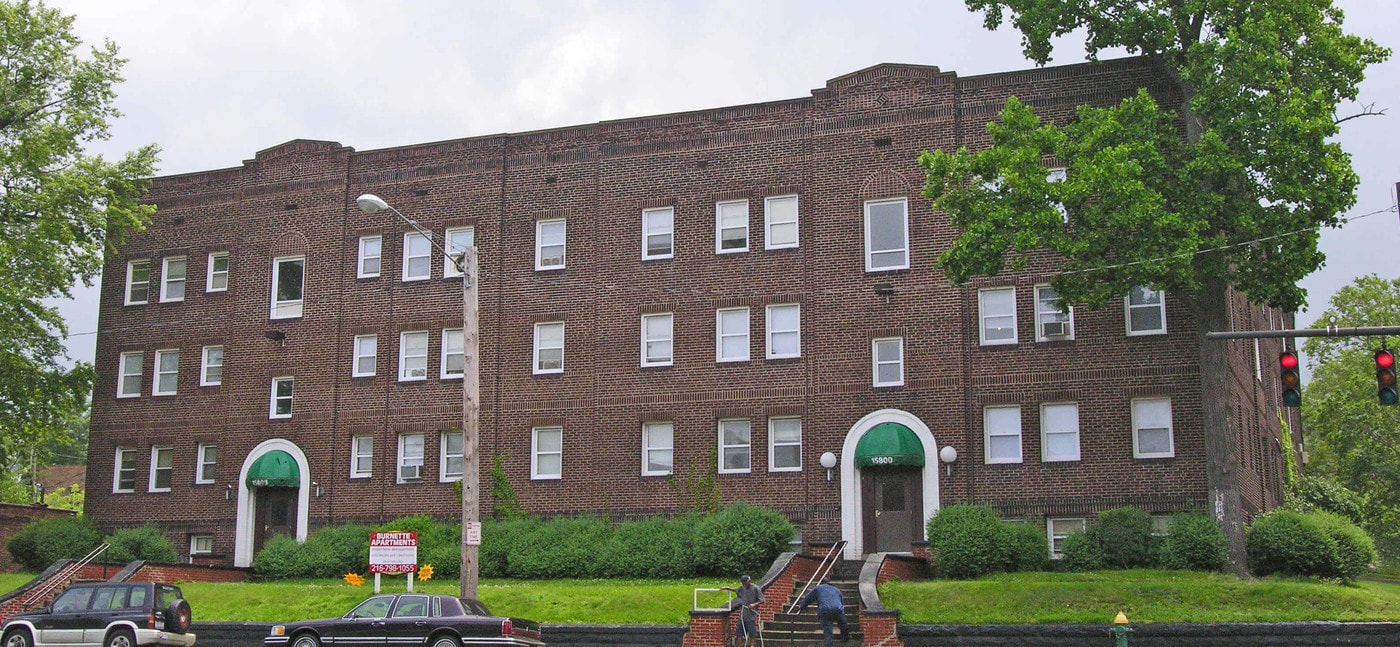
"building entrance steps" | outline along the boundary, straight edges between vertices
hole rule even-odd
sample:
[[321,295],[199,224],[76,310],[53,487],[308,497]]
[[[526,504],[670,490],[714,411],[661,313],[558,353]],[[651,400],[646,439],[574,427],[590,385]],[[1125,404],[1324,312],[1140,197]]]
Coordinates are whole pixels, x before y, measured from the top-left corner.
[[[800,602],[795,591],[783,605],[784,611],[777,612],[772,619],[762,623],[763,644],[779,647],[803,647],[823,644],[823,636],[815,601],[800,613],[787,613],[785,609],[789,609]],[[861,645],[864,637],[860,629],[860,608],[859,585],[858,580],[837,580],[834,573],[831,583],[841,591],[849,632],[850,644]],[[834,643],[840,644],[840,626],[833,628]],[[857,571],[860,563],[855,561]]]

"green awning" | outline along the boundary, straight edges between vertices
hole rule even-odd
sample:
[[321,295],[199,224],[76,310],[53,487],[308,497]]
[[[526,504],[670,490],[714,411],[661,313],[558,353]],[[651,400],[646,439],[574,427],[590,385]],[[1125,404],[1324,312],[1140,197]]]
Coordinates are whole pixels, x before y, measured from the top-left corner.
[[254,461],[248,472],[246,483],[251,487],[290,487],[294,488],[300,486],[300,477],[298,465],[291,455],[282,450],[273,450],[263,455]]
[[876,466],[925,466],[925,459],[922,444],[915,433],[906,426],[895,423],[881,423],[864,434],[857,444],[854,461],[857,468]]

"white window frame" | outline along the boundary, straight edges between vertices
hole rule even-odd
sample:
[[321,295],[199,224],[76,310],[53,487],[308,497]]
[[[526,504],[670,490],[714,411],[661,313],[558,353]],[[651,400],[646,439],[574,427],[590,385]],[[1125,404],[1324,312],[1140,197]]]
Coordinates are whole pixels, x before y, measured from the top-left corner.
[[[721,308],[716,311],[716,362],[742,362],[750,360],[750,307],[737,307],[735,308]],[[742,340],[742,354],[725,355],[725,340]],[[726,325],[726,315],[742,315],[742,331],[729,329]],[[734,325],[737,329],[738,321],[731,321]]]
[[[1132,336],[1162,335],[1167,333],[1166,307],[1166,299],[1165,292],[1161,290],[1150,290],[1158,295],[1158,304],[1132,304],[1132,291],[1124,297],[1126,336]],[[1159,311],[1159,316],[1162,324],[1160,328],[1152,329],[1134,330],[1132,315],[1134,309],[1147,309],[1155,308]]]
[[[428,369],[428,330],[417,330],[413,331],[401,331],[399,345],[398,382],[414,381],[423,381],[427,379]],[[409,336],[421,337],[422,341],[421,353],[410,354],[407,342]],[[421,368],[409,366],[409,360],[421,360],[422,364]],[[421,375],[414,375],[411,373],[421,370]]]
[[[880,272],[906,269],[910,268],[910,255],[909,214],[907,198],[902,197],[891,199],[867,200],[864,205],[865,272]],[[892,204],[899,204],[902,208],[902,246],[878,250],[873,247],[872,228],[873,223],[872,208]],[[876,265],[875,258],[877,254],[890,254],[895,252],[902,253],[903,259],[901,263],[885,265]]]
[[[748,473],[752,471],[753,458],[752,435],[752,423],[749,419],[737,418],[721,419],[718,423],[718,460],[717,469],[719,474],[731,474]],[[747,466],[741,467],[731,467],[729,459],[731,449],[738,455],[746,452],[748,460]],[[740,433],[746,428],[747,435],[743,442],[728,443],[726,437],[726,430],[731,428]]]
[[[565,322],[561,321],[539,322],[534,325],[533,330],[532,357],[532,374],[554,374],[563,373],[564,369],[565,349]],[[544,367],[541,355],[543,351],[553,351],[558,350],[558,366],[548,368]],[[542,331],[556,326],[558,330],[557,344],[546,345],[547,341],[542,337]]]
[[[383,235],[367,235],[359,238],[357,256],[357,278],[376,278],[381,276],[383,260]],[[374,270],[370,271],[366,269],[367,261],[374,261]],[[371,254],[368,247],[371,242],[379,248]]]
[[[405,432],[398,435],[398,454],[396,464],[396,483],[401,484],[421,481],[425,458],[425,440],[423,432]],[[417,437],[418,453],[416,457],[408,455],[405,450],[409,448],[409,437]],[[405,476],[406,468],[416,467],[416,476]]]
[[[150,275],[151,263],[150,259],[136,259],[128,261],[124,297],[124,305],[141,305],[148,304],[150,300]],[[145,297],[139,300],[133,298],[133,288],[139,286],[145,290]],[[147,278],[143,281],[136,281],[134,275],[138,268],[144,268]]]
[[[1067,179],[1067,167],[1051,167],[1047,169],[1046,179],[1048,183],[1056,184],[1065,182]],[[1068,223],[1069,219],[1066,207],[1063,202],[1052,200],[1053,207],[1059,212],[1063,222]]]
[[[352,450],[349,479],[372,478],[373,472],[374,436],[369,434],[361,434],[352,436]],[[369,464],[367,469],[360,469],[361,458]]]
[[[115,450],[112,493],[135,493],[136,471],[135,457],[137,450],[133,448],[119,448]],[[121,487],[122,477],[123,472],[130,472],[130,486],[126,488]],[[130,466],[124,468],[123,463],[127,456],[131,457]]]
[[[1024,459],[1024,444],[1021,409],[1020,405],[988,405],[983,408],[984,432],[984,463],[989,464],[1015,464],[1022,463]],[[994,457],[992,451],[992,437],[1015,437],[1017,452],[1015,457]],[[1015,429],[1014,433],[1007,430],[996,430],[992,428],[993,411],[1015,412]]]
[[[535,270],[540,271],[562,270],[566,267],[567,251],[567,219],[548,219],[536,221]],[[547,229],[552,229],[556,224],[559,228],[558,241],[554,242],[553,238],[547,243],[545,239]],[[558,247],[557,261],[545,265],[546,260],[553,260],[555,255],[546,256],[544,249]]]
[[[531,455],[531,480],[562,480],[562,426],[541,426],[532,428]],[[558,471],[552,473],[544,471],[541,466],[541,458],[549,456],[558,456]],[[546,449],[541,447],[541,434],[557,434],[558,440],[558,449]]]
[[[141,380],[144,368],[144,354],[140,351],[128,351],[120,354],[116,398],[138,398],[142,393]],[[128,360],[133,357],[136,359],[135,371],[130,373]],[[135,379],[134,388],[128,389],[128,381]]]
[[[673,313],[654,313],[642,315],[640,328],[641,346],[640,350],[641,366],[645,367],[656,366],[673,366],[674,352],[674,320]],[[648,323],[652,321],[666,320],[667,330],[663,336],[659,331],[655,337],[650,337]],[[662,360],[659,355],[654,359],[649,351],[650,345],[665,343],[669,350]]]
[[190,539],[189,554],[192,559],[197,556],[212,555],[213,539],[213,535],[205,534],[201,535],[191,535]]
[[[271,310],[270,319],[280,319],[299,318],[303,315],[306,286],[306,255],[292,255],[273,258],[272,265]],[[278,300],[278,287],[282,263],[292,263],[300,261],[302,270],[302,276],[299,299]]]
[[[217,464],[217,444],[211,443],[200,443],[197,447],[197,460],[194,484],[212,484],[216,481],[213,471]],[[209,473],[206,477],[206,468]]]
[[[293,416],[294,394],[294,377],[290,376],[274,377],[271,382],[269,419],[289,419]],[[278,385],[284,382],[291,384],[292,394],[284,397],[278,396]],[[277,406],[279,401],[284,399],[288,402],[287,413],[281,414],[277,413]]]
[[[874,338],[871,343],[872,383],[873,387],[891,387],[904,385],[904,366],[903,337]],[[881,366],[895,365],[898,375],[894,380],[881,381]],[[881,348],[889,348],[893,347],[897,356],[893,359],[881,360]]]
[[[440,363],[440,380],[453,380],[464,379],[466,364],[464,328],[447,328],[442,331],[441,338]],[[450,369],[454,357],[461,357],[461,371],[454,371]]]
[[[222,384],[222,371],[224,363],[224,345],[207,345],[202,347],[201,353],[200,386],[218,386]],[[209,378],[211,369],[218,369],[218,376],[214,379]],[[211,353],[217,350],[218,356],[218,362],[211,361]]]
[[[801,356],[801,303],[796,303],[771,304],[766,307],[766,359],[774,359],[793,358]],[[791,353],[778,353],[775,349],[777,345],[775,341],[778,335],[791,335],[796,337],[796,351]],[[775,312],[782,313],[790,310],[796,312],[796,325],[791,327],[777,328],[774,323]]]
[[[150,468],[148,476],[148,492],[157,493],[170,492],[173,484],[173,473],[174,451],[172,446],[152,446],[151,451]],[[161,488],[157,483],[161,472],[165,472],[168,484]],[[163,457],[166,464],[163,468],[160,464]]]
[[[1134,458],[1141,459],[1174,458],[1174,428],[1172,417],[1171,399],[1167,397],[1132,398],[1130,405],[1132,421],[1133,449]],[[1167,437],[1169,448],[1166,452],[1143,452],[1140,448],[1141,444],[1140,439],[1142,432],[1146,430],[1159,430],[1165,429]],[[1146,412],[1140,411],[1140,407],[1144,407],[1153,403],[1164,403],[1166,408],[1166,427],[1144,427],[1149,421],[1141,420],[1146,417]]]
[[[721,254],[741,253],[749,251],[749,199],[716,202],[715,234],[715,254]],[[724,232],[742,229],[743,233],[743,245],[739,247],[724,249]],[[725,216],[736,217],[739,211],[743,214],[742,225],[725,224]]]
[[[800,247],[800,206],[797,194],[765,197],[765,249],[769,250]],[[793,231],[791,243],[773,244],[774,237],[773,233],[774,227],[791,224]],[[788,201],[792,202],[792,219],[776,220],[774,213],[774,204]]]
[[[162,258],[161,289],[161,302],[179,302],[184,300],[185,290],[187,286],[188,266],[188,257],[183,255]],[[177,275],[171,266],[178,263],[184,266]],[[173,294],[175,285],[179,285],[178,296]]]
[[[675,212],[674,207],[661,207],[642,210],[642,260],[660,260],[673,258],[675,250]],[[668,252],[650,253],[649,239],[655,237],[669,237]],[[669,225],[661,221],[663,215],[670,218]]]
[[[768,419],[768,449],[769,465],[768,472],[802,472],[802,425],[800,416],[775,416]],[[792,465],[778,465],[776,458],[779,454],[779,448],[797,447],[796,463]],[[796,441],[778,440],[779,432],[777,426],[796,423]]]
[[[453,482],[462,480],[464,469],[464,433],[460,431],[443,431],[440,436],[440,469],[439,482]],[[455,453],[449,450],[449,440],[454,437],[458,440],[459,447]],[[457,462],[457,468],[455,473],[448,468],[454,458]]]
[[[642,449],[641,476],[664,476],[672,473],[674,469],[674,421],[653,421],[642,423]],[[654,470],[648,469],[651,465],[650,456],[652,452],[668,452],[671,457],[672,468],[668,470]],[[652,430],[668,429],[670,436],[670,444],[664,446],[658,443],[653,445]]]
[[[1000,288],[987,288],[979,290],[978,297],[978,312],[979,340],[981,345],[1014,345],[1018,343],[1018,338],[1016,304],[1016,287],[1002,287]],[[1012,334],[1010,339],[988,339],[988,320],[993,318],[1002,319],[1010,317]],[[992,293],[1009,293],[1011,297],[1011,311],[1007,313],[1000,312],[989,314],[986,302],[986,296]]]
[[[153,365],[152,396],[167,396],[176,395],[178,391],[179,355],[179,349],[160,349],[155,351]],[[173,370],[163,370],[162,363],[163,357],[174,355],[175,366]],[[162,390],[162,377],[171,376],[175,384],[168,390]]]
[[[1059,311],[1060,297],[1051,285],[1037,285],[1034,289],[1035,309],[1036,313],[1035,332],[1037,342],[1066,341],[1075,339],[1073,306],[1067,307],[1065,312]],[[1061,335],[1046,335],[1046,324],[1061,323],[1065,333]],[[1054,294],[1053,301],[1043,297],[1044,292]]]
[[[213,252],[208,255],[206,279],[206,293],[227,291],[228,287],[228,282],[230,270],[230,254],[227,252]],[[216,265],[219,260],[224,261],[224,269],[220,270],[216,269]],[[222,286],[216,285],[216,279],[222,278]]]
[[[1042,462],[1071,462],[1081,460],[1081,439],[1079,421],[1079,412],[1077,402],[1054,402],[1041,404],[1040,410]],[[1052,429],[1049,421],[1051,417],[1049,411],[1053,409],[1068,409],[1073,408],[1073,423],[1062,429]],[[1050,440],[1051,435],[1067,437],[1072,437],[1074,449],[1072,453],[1052,455],[1050,449],[1051,445]]]
[[[448,227],[444,233],[444,239],[447,255],[444,260],[443,271],[444,278],[462,277],[464,273],[458,269],[455,260],[465,253],[466,249],[475,246],[474,235],[474,226]],[[454,238],[462,237],[467,239],[464,245],[454,242]]]
[[[377,374],[377,334],[355,335],[352,342],[352,377],[370,377]],[[362,363],[365,359],[370,363],[369,370],[363,370]],[[366,343],[370,348],[365,348]]]
[[[1049,551],[1051,559],[1063,559],[1063,554],[1061,546],[1064,539],[1075,532],[1083,532],[1087,529],[1086,519],[1082,517],[1052,517],[1046,519],[1046,531]],[[1070,526],[1078,526],[1074,528],[1057,528],[1057,522]]]
[[[401,282],[410,282],[427,280],[431,278],[431,269],[432,265],[431,258],[433,250],[431,237],[424,233],[414,231],[403,233],[403,254],[401,274]],[[410,269],[415,261],[422,261],[423,270],[421,274],[410,273]],[[423,247],[419,253],[412,253],[413,242],[422,240]]]

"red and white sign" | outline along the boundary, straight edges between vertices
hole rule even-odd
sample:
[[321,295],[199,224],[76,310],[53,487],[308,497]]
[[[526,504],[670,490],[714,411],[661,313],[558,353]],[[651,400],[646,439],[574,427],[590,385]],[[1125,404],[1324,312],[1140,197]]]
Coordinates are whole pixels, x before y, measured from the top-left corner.
[[417,547],[416,532],[372,532],[370,537],[369,564],[368,573],[412,573],[417,571]]

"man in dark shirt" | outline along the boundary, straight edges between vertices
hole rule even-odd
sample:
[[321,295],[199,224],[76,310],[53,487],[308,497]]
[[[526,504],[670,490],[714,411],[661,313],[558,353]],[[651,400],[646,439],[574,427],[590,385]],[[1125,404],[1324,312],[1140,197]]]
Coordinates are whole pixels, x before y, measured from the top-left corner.
[[752,645],[759,638],[758,619],[758,607],[764,600],[762,589],[752,583],[750,576],[744,574],[741,578],[741,586],[737,588],[722,586],[722,590],[734,591],[736,595],[732,608],[737,608],[740,612],[735,634],[737,638],[741,638],[745,646]]
[[802,601],[799,613],[803,612],[810,603],[815,600],[818,608],[818,615],[823,631],[825,647],[830,647],[832,643],[833,631],[833,624],[839,624],[843,643],[849,641],[848,625],[844,612],[844,604],[840,590],[829,582],[829,576],[824,576],[821,583],[816,587],[809,591]]

